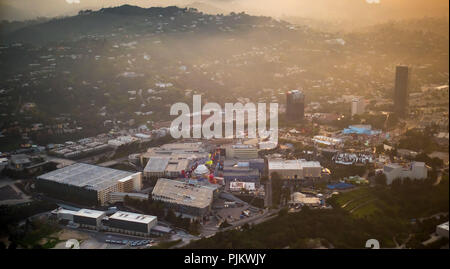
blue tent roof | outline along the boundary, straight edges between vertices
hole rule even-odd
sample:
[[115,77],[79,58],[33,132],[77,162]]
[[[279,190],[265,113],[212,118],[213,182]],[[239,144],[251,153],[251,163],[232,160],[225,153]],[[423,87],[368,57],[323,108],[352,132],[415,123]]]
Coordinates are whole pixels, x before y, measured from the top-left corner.
[[340,183],[329,185],[327,185],[327,188],[332,189],[346,189],[354,187],[354,185],[346,183],[340,182]]

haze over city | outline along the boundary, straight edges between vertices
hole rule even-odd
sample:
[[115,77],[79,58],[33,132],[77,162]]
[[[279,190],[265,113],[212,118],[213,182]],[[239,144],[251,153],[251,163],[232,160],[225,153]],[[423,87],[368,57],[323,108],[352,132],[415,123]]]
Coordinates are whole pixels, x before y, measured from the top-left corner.
[[[165,265],[279,265],[274,249],[282,249],[285,259],[303,263],[305,257],[299,249],[381,249],[407,255],[401,262],[418,257],[402,250],[409,249],[449,250],[449,2],[445,0],[283,0],[0,0],[0,249],[145,249],[143,261],[164,260]],[[327,259],[328,250],[314,256],[314,262],[344,260],[355,265],[354,256]],[[153,249],[179,249],[168,256]],[[221,253],[205,253],[203,249],[224,249]],[[99,261],[112,260],[131,261],[114,256]]]

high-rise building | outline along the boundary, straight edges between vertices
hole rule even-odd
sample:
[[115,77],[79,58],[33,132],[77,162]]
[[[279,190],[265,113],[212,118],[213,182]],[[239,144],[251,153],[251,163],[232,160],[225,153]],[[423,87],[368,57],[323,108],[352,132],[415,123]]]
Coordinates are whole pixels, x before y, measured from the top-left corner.
[[365,111],[365,103],[364,99],[360,98],[356,98],[352,100],[351,114],[352,116],[357,115],[363,114]]
[[409,67],[407,66],[397,66],[396,69],[395,90],[394,95],[394,110],[399,116],[403,116],[406,115],[408,102],[408,85]]
[[288,92],[287,91],[286,98],[286,110],[287,120],[292,121],[302,121],[304,117],[305,98],[304,93],[298,90],[293,90]]

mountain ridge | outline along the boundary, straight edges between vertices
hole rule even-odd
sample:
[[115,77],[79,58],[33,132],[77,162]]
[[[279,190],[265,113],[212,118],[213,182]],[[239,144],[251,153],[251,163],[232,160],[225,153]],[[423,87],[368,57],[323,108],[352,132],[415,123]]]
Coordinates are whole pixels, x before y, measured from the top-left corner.
[[[115,7],[103,8],[95,11],[91,10],[82,10],[77,15],[51,19],[47,21],[29,25],[10,32],[4,30],[2,36],[2,40],[7,43],[19,42],[37,44],[42,45],[49,42],[78,39],[86,35],[112,36],[119,31],[127,31],[131,34],[167,33],[188,31],[213,30],[221,27],[225,27],[245,29],[251,29],[253,25],[260,25],[268,23],[282,27],[289,24],[282,21],[277,21],[269,17],[259,16],[251,16],[244,13],[231,13],[228,15],[212,15],[203,13],[194,8],[182,8],[174,6],[142,8],[137,6],[126,5]],[[206,20],[203,16],[207,16]]]

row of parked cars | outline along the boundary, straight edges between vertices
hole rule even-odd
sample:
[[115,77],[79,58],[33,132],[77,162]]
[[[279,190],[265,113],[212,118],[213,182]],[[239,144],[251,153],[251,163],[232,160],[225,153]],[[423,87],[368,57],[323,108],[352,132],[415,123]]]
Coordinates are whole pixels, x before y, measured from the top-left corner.
[[130,246],[147,246],[145,245],[151,246],[151,243],[155,242],[152,240],[139,240],[137,241],[130,241]]
[[138,240],[134,241],[124,240],[114,240],[106,239],[105,242],[107,243],[125,245],[129,245],[134,247],[135,246],[142,246],[149,245],[152,243],[154,243],[154,240]]
[[106,239],[105,242],[108,243],[117,244],[126,245],[128,244],[128,240],[114,240]]

